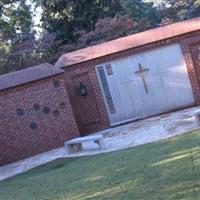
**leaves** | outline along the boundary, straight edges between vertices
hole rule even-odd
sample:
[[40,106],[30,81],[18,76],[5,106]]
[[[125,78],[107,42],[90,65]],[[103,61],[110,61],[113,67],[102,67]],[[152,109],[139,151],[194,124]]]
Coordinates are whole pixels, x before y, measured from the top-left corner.
[[[45,62],[55,63],[59,56],[63,53],[81,48],[127,35],[143,31],[155,27],[199,16],[200,10],[200,0],[164,0],[159,2],[154,0],[155,4],[151,1],[135,0],[92,0],[31,0],[27,1],[13,0],[0,0],[0,73],[5,73],[11,71],[20,69]],[[36,39],[36,33],[33,20],[34,11],[31,7],[40,7],[42,14],[40,26],[43,30],[43,35],[38,39]]]
[[167,19],[173,22],[180,21],[188,19],[199,16],[200,12],[200,1],[198,0],[180,0],[176,1],[170,0],[164,0],[164,2],[161,6],[160,4],[160,11],[162,20],[164,21]]
[[110,17],[98,20],[93,31],[88,32],[88,33],[83,31],[81,32],[77,32],[81,35],[79,35],[78,43],[83,44],[81,45],[85,46],[89,44],[94,44],[100,41],[104,41],[113,39],[118,38],[118,37],[127,35],[133,32],[135,25],[134,21],[132,19],[129,15],[116,15],[114,18]]

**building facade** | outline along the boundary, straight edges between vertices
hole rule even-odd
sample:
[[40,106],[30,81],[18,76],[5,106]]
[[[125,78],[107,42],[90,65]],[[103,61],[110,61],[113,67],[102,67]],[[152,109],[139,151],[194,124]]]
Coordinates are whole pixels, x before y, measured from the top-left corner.
[[[65,81],[69,87],[67,89],[81,135],[87,134],[132,121],[197,105],[200,103],[199,71],[200,59],[200,17],[190,20],[147,31],[83,49],[63,55],[56,64],[56,67],[65,70]],[[88,94],[85,98],[77,95],[78,88],[80,83],[84,83],[88,89]]]
[[79,136],[79,132],[71,105],[65,87],[65,83],[63,80],[63,70],[54,70],[52,65],[46,64],[42,65],[5,75],[1,76],[0,107],[0,165],[6,164],[44,152],[62,146],[64,142],[73,138]]
[[45,64],[24,70],[0,76],[0,165],[6,164],[52,149],[63,146],[64,142],[73,138],[100,131],[114,126],[189,107],[200,105],[200,18],[194,19],[169,25],[93,46],[63,55],[54,66],[49,64]]

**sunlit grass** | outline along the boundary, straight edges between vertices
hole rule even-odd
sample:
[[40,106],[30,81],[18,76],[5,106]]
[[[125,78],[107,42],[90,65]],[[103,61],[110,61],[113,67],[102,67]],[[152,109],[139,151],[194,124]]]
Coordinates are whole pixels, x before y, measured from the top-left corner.
[[122,200],[200,200],[200,130],[192,133],[187,134],[169,139],[154,143],[140,146],[135,148],[89,157],[62,159],[55,161],[37,168],[30,171],[7,180],[0,183],[0,199],[3,200],[93,200],[102,200],[107,199]]

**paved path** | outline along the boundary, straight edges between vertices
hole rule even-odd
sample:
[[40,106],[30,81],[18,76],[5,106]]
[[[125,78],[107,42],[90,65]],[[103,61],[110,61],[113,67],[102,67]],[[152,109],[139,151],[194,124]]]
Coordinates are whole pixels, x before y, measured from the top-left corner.
[[0,168],[0,180],[3,180],[7,178],[24,172],[45,163],[49,162],[58,158],[67,157],[71,157],[91,155],[113,151],[114,151],[152,142],[188,132],[196,129],[195,119],[193,115],[194,111],[199,108],[195,107],[195,108],[188,109],[168,114],[163,115],[132,123],[118,127],[114,128],[101,132],[104,135],[107,148],[107,150],[99,150],[97,145],[91,145],[90,143],[86,143],[83,147],[89,150],[85,151],[71,155],[67,154],[64,148],[61,148],[37,155],[30,158],[7,165]]

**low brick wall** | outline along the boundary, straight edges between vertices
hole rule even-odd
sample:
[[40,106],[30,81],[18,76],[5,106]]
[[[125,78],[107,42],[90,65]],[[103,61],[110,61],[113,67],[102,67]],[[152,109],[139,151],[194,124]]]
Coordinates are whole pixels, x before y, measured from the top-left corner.
[[74,115],[65,86],[65,83],[62,78],[63,74],[59,74],[51,77],[36,81],[12,88],[7,89],[0,91],[0,165],[2,165],[26,158],[39,153],[63,146],[64,142],[73,138],[79,136],[79,131],[75,120]]

